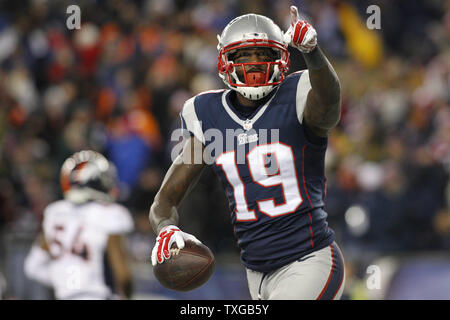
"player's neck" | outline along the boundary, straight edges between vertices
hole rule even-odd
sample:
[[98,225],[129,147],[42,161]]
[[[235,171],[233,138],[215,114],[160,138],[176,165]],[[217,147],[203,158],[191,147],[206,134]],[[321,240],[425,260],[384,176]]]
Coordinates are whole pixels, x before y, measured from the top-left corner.
[[238,102],[241,106],[247,107],[251,107],[254,108],[259,106],[260,105],[260,101],[258,100],[251,100],[246,98],[239,93],[236,94]]
[[257,100],[251,100],[246,98],[239,93],[236,92],[237,101],[240,105],[244,107],[255,108],[265,103],[271,96],[271,94],[261,99]]

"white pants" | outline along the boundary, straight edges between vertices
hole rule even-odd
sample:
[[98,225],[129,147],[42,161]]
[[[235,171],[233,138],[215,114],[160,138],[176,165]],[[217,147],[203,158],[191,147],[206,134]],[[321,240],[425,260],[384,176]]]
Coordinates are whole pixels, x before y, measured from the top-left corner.
[[298,260],[273,271],[266,273],[258,272],[253,270],[247,269],[247,276],[249,288],[252,299],[273,300],[339,300],[344,290],[345,279],[344,262],[340,249],[334,241],[332,244],[324,248],[303,257]]

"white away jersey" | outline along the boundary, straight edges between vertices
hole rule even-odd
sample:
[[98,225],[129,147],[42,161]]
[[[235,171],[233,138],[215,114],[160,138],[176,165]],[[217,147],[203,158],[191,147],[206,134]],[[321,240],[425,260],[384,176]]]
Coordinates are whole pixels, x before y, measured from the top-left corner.
[[92,299],[105,299],[111,292],[105,283],[104,274],[104,255],[109,235],[126,233],[132,231],[134,227],[130,212],[124,207],[118,204],[94,202],[77,205],[65,200],[61,200],[50,204],[44,211],[43,229],[52,259],[50,270],[52,283],[55,290],[56,299],[76,299],[80,297],[88,297]]

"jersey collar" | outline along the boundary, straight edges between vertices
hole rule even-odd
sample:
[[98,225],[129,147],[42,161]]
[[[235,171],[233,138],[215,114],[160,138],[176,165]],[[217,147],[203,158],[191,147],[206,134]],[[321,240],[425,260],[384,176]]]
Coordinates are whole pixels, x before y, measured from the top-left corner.
[[[229,100],[229,95],[232,90],[228,89],[223,92],[222,97],[222,104],[225,110],[231,118],[243,128],[247,131],[251,129],[256,121],[262,116],[275,96],[277,92],[275,92],[269,100],[263,105],[258,107],[259,110],[246,119],[242,119],[237,113],[230,105]],[[273,90],[278,90],[278,87]]]

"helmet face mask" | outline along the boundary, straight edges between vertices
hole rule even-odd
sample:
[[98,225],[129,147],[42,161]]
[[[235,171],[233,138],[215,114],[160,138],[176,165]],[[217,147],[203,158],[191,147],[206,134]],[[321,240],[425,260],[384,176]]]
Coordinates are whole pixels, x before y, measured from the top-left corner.
[[[279,27],[271,20],[266,17],[253,14],[249,14],[237,18],[230,22],[219,37],[219,48],[218,65],[219,75],[227,86],[236,91],[246,98],[252,100],[258,100],[268,95],[276,86],[282,82],[289,67],[289,53],[286,45],[283,41],[283,34]],[[246,61],[244,62],[238,61],[234,58],[237,52],[250,49],[259,49],[272,52],[270,61]],[[252,68],[258,71],[252,73]]]
[[[240,48],[229,50],[227,62],[230,63],[232,69],[227,74],[229,84],[236,87],[241,86],[253,86],[255,87],[269,85],[275,85],[281,82],[281,81],[276,82],[274,78],[276,67],[278,70],[283,67],[281,61],[275,57],[280,55],[280,53],[274,49],[267,49],[270,47],[265,47],[241,46]],[[247,61],[250,59],[242,58],[235,58],[241,51],[247,52],[250,48],[264,53],[266,57],[265,61]],[[262,75],[258,75],[259,72]],[[237,77],[238,81],[235,80]]]
[[97,200],[109,202],[115,200],[117,193],[117,189],[116,185],[117,177],[115,166],[99,153],[91,150],[84,150],[73,154],[70,158],[66,159],[61,168],[60,176],[60,180],[63,193],[66,199],[75,203],[81,203],[93,200]]

